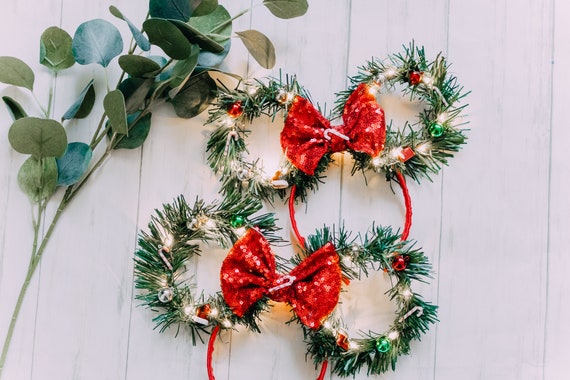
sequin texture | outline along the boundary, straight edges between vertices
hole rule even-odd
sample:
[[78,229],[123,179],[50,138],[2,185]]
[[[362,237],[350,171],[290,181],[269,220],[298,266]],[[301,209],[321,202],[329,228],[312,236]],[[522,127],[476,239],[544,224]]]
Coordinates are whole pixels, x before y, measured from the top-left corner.
[[222,292],[225,300],[237,316],[243,316],[252,305],[266,295],[276,302],[288,302],[303,324],[316,330],[333,310],[338,302],[341,286],[341,272],[338,255],[332,243],[328,243],[305,259],[288,274],[282,275],[276,272],[275,260],[269,244],[261,234],[256,229],[250,229],[232,248],[223,262],[220,275]]
[[[329,152],[338,152],[349,150],[365,153],[373,157],[377,156],[384,148],[386,133],[386,126],[384,112],[377,102],[374,95],[370,93],[368,85],[364,83],[359,85],[346,101],[342,116],[344,125],[336,126],[331,126],[329,121],[305,98],[297,96],[293,101],[281,133],[281,146],[287,157],[295,167],[309,175],[313,175],[322,157]],[[333,130],[349,138],[346,140],[334,133],[328,133],[329,139],[325,137],[325,132]]]

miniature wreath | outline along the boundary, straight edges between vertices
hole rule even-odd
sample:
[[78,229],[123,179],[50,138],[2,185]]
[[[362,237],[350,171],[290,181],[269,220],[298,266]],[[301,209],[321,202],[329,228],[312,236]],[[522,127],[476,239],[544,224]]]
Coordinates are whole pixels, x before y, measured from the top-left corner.
[[[266,85],[260,80],[242,82],[234,89],[220,88],[206,124],[215,126],[207,144],[208,162],[215,172],[221,176],[223,194],[246,191],[262,199],[271,200],[276,192],[283,197],[288,186],[296,188],[296,195],[304,199],[308,191],[316,189],[332,159],[332,153],[346,150],[354,157],[353,175],[357,170],[383,172],[387,179],[401,181],[404,175],[418,181],[439,171],[466,141],[465,130],[461,129],[460,115],[466,106],[458,104],[466,95],[455,76],[449,73],[445,58],[439,55],[431,62],[426,59],[424,49],[415,47],[413,42],[404,52],[388,56],[387,60],[372,59],[359,69],[359,73],[350,79],[351,84],[348,89],[337,94],[336,106],[329,118],[325,118],[313,105],[306,90],[292,77],[269,79]],[[248,124],[265,114],[273,120],[280,114],[284,119],[284,127],[280,135],[284,157],[280,168],[273,174],[265,172],[259,158],[248,162],[247,153]],[[376,95],[395,89],[396,85],[401,85],[405,95],[426,105],[414,122],[407,122],[401,127],[393,127],[391,122],[386,124],[383,110],[376,101]],[[344,126],[332,126],[330,120],[343,119]]]
[[185,326],[190,329],[194,346],[198,339],[204,343],[202,333],[215,335],[220,329],[230,329],[239,323],[250,330],[260,332],[258,325],[259,314],[268,307],[265,299],[259,301],[245,313],[239,317],[229,309],[220,293],[209,295],[196,291],[196,287],[187,274],[187,262],[201,253],[199,242],[214,243],[227,248],[251,227],[255,226],[256,230],[262,231],[269,240],[279,240],[271,234],[276,230],[273,214],[252,215],[262,207],[258,200],[227,198],[220,203],[207,204],[198,198],[192,206],[188,204],[184,197],[180,196],[171,204],[164,204],[162,210],[156,210],[148,225],[148,232],[141,231],[135,258],[135,287],[141,291],[135,296],[148,308],[158,313],[153,319],[161,333],[172,325]]
[[[319,329],[311,329],[303,325],[308,354],[312,357],[315,365],[322,365],[320,380],[324,377],[328,361],[332,364],[331,372],[343,377],[353,376],[365,366],[368,375],[384,373],[390,369],[395,370],[398,356],[410,353],[410,341],[421,339],[422,334],[426,333],[430,325],[437,322],[437,306],[423,300],[421,296],[412,290],[412,281],[426,282],[431,273],[431,264],[421,250],[415,247],[415,242],[408,240],[401,240],[402,236],[392,231],[391,227],[372,226],[365,235],[354,238],[342,227],[338,231],[325,227],[307,238],[305,257],[310,257],[317,248],[332,242],[339,256],[343,275],[348,278],[354,278],[363,272],[367,277],[370,270],[380,270],[390,276],[393,286],[386,292],[390,299],[397,303],[394,322],[389,327],[379,327],[377,331],[362,332],[357,336],[351,335],[340,314],[335,310],[322,324]],[[302,257],[297,255],[292,262],[298,262]]]
[[[423,281],[430,276],[431,266],[425,256],[412,241],[403,241],[401,235],[392,232],[390,227],[377,227],[373,225],[359,241],[342,228],[337,232],[326,227],[308,238],[303,254],[297,254],[277,272],[276,262],[269,243],[257,229],[250,229],[236,242],[224,260],[220,272],[222,295],[227,306],[239,317],[256,310],[259,301],[268,298],[277,302],[287,302],[295,313],[293,319],[302,324],[309,354],[317,365],[323,365],[319,379],[323,379],[329,360],[333,363],[333,372],[341,376],[355,375],[364,366],[368,366],[368,374],[378,374],[394,368],[399,355],[409,353],[411,340],[420,338],[436,320],[437,307],[425,301],[411,289],[411,281],[416,280]],[[387,293],[391,300],[395,300],[398,306],[394,322],[380,333],[370,331],[365,336],[351,337],[345,324],[336,310],[341,290],[342,282],[357,278],[363,273],[367,276],[370,270],[382,270],[389,275],[394,285]],[[286,275],[282,273],[285,266]]]

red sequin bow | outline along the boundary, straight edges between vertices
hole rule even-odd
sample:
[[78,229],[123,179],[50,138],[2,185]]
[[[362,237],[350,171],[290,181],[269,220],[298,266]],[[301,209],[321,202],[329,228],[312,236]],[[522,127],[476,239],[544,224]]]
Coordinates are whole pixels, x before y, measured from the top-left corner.
[[340,152],[348,149],[368,154],[373,157],[377,156],[384,148],[386,132],[386,124],[383,110],[378,104],[375,97],[370,91],[370,87],[362,82],[349,97],[344,107],[342,118],[345,125],[331,126],[329,121],[305,98],[296,96],[288,113],[281,135],[281,146],[287,157],[293,165],[306,174],[313,175],[322,157],[329,152]]
[[328,243],[305,259],[287,275],[281,275],[276,272],[275,260],[269,244],[259,231],[250,228],[247,233],[236,242],[222,263],[221,272],[221,288],[224,299],[236,315],[242,317],[254,303],[266,296],[276,301],[289,303],[303,324],[316,330],[333,310],[338,302],[341,286],[341,271],[339,263],[339,257],[332,243]]

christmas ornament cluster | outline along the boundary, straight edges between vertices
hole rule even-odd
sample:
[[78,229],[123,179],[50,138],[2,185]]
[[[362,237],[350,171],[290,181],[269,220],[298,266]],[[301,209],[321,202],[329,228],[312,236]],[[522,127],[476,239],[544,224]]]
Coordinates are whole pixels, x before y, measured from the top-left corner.
[[[412,341],[419,340],[437,320],[437,307],[412,290],[415,282],[428,283],[433,274],[429,259],[409,236],[412,219],[411,200],[405,178],[418,182],[436,174],[466,142],[462,113],[467,105],[460,103],[467,94],[448,70],[446,59],[439,54],[432,62],[427,60],[423,49],[411,43],[402,53],[391,55],[384,60],[374,59],[359,68],[346,90],[339,92],[331,115],[323,116],[294,76],[244,80],[231,89],[220,84],[205,127],[212,128],[206,147],[207,161],[220,180],[221,201],[210,205],[198,199],[190,205],[183,196],[155,211],[146,231],[141,231],[135,259],[137,298],[155,313],[154,321],[161,332],[172,326],[190,329],[193,344],[208,341],[207,371],[210,379],[214,379],[212,356],[217,333],[241,325],[253,332],[260,332],[260,323],[274,302],[286,302],[291,306],[293,320],[300,325],[299,339],[305,340],[308,355],[320,371],[317,379],[322,379],[330,362],[332,373],[342,377],[355,375],[363,370],[369,375],[395,370],[398,356],[410,353]],[[379,174],[400,185],[407,206],[403,230],[372,221],[367,231],[353,232],[343,227],[326,226],[305,237],[297,229],[294,209],[297,202],[306,202],[308,192],[318,192],[318,185],[326,180],[326,172],[336,152],[348,152],[353,158],[352,173]],[[366,333],[351,332],[341,316],[338,306],[341,291],[350,291],[350,283],[378,270],[388,276],[392,285],[385,295],[397,305],[394,320],[387,326],[378,326]],[[281,134],[282,160],[277,172],[267,173],[259,158],[249,156],[248,139],[253,120],[261,117],[284,122]],[[228,249],[219,274],[221,292],[209,295],[197,290],[188,271],[190,261],[202,254],[203,245]],[[274,254],[271,245],[281,241],[273,213],[259,214],[263,204],[272,204],[277,199],[288,201],[292,228],[298,241],[291,242],[292,258],[287,260]],[[386,120],[386,114],[376,100],[379,95],[398,91],[424,106],[417,118],[397,127]],[[342,125],[332,125],[331,120],[342,120]]]

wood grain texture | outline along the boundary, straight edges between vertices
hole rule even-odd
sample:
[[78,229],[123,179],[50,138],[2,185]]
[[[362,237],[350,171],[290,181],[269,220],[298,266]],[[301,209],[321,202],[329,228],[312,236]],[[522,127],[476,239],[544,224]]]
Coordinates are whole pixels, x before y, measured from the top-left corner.
[[[469,143],[432,182],[409,183],[414,207],[414,222],[410,237],[418,241],[435,267],[433,282],[417,287],[426,299],[440,305],[440,323],[411,348],[411,354],[398,360],[397,371],[374,377],[380,379],[494,380],[565,379],[567,374],[570,308],[567,301],[570,291],[568,247],[570,166],[565,156],[570,132],[566,125],[570,27],[566,21],[570,6],[561,1],[490,1],[468,2],[455,0],[413,1],[340,1],[310,0],[309,13],[298,19],[278,20],[256,1],[239,0],[224,3],[232,14],[253,6],[252,13],[234,22],[234,32],[254,28],[269,36],[276,46],[277,62],[274,70],[261,69],[236,38],[224,68],[250,78],[294,74],[316,102],[330,110],[336,94],[366,60],[398,52],[412,40],[425,47],[429,60],[442,51],[448,58],[453,72],[468,91]],[[115,153],[69,206],[56,229],[24,303],[3,378],[12,380],[188,378],[206,380],[206,345],[192,346],[187,330],[153,331],[152,313],[134,301],[133,259],[138,231],[145,229],[153,210],[182,193],[191,202],[198,196],[210,202],[218,198],[218,181],[206,164],[204,149],[210,128],[203,126],[207,114],[191,120],[179,120],[167,105],[153,112],[153,127],[143,148]],[[296,325],[287,325],[289,308],[278,304],[263,319],[261,335],[243,331],[222,334],[215,344],[214,363],[216,379],[315,379],[318,373],[310,360],[306,361],[302,332]],[[354,232],[365,232],[372,222],[401,228],[405,216],[400,189],[391,189],[382,176],[371,177],[367,187],[361,175],[350,176],[351,158],[339,154],[318,192],[309,196],[308,205],[297,205],[299,227],[304,236],[325,225],[342,224]],[[46,102],[49,77],[37,62],[39,37],[48,26],[58,25],[72,34],[81,22],[99,17],[112,22],[128,37],[128,27],[107,12],[112,3],[138,25],[145,18],[147,5],[125,0],[90,2],[83,0],[23,0],[5,3],[0,18],[0,55],[15,56],[27,62],[37,73],[35,88],[41,102]],[[25,158],[12,150],[6,138],[11,116],[2,105],[0,115],[0,243],[0,336],[4,338],[20,284],[25,275],[32,237],[30,204],[17,185],[17,170]],[[360,329],[382,330],[389,322],[394,308],[382,293],[390,286],[380,273],[356,284],[343,297],[343,312],[354,334]],[[77,65],[57,78],[54,115],[61,114],[90,79],[95,77],[97,94],[105,92],[101,67]],[[278,138],[282,123],[261,119],[252,124],[251,155],[263,158],[269,171],[276,167],[281,155]],[[204,245],[204,255],[189,267],[196,273],[197,286],[209,293],[219,290],[218,271],[226,250]],[[406,103],[397,95],[379,99],[396,126],[414,117],[421,105]],[[66,124],[71,141],[82,141],[93,132],[102,110],[98,107],[88,119]],[[277,214],[284,238],[292,238],[286,207],[279,201],[264,208]],[[0,95],[13,96],[37,115],[36,105],[25,91],[1,84]],[[292,255],[295,244],[275,249],[282,256]],[[111,84],[119,77],[116,67],[108,72]],[[364,372],[354,378],[368,378]]]

